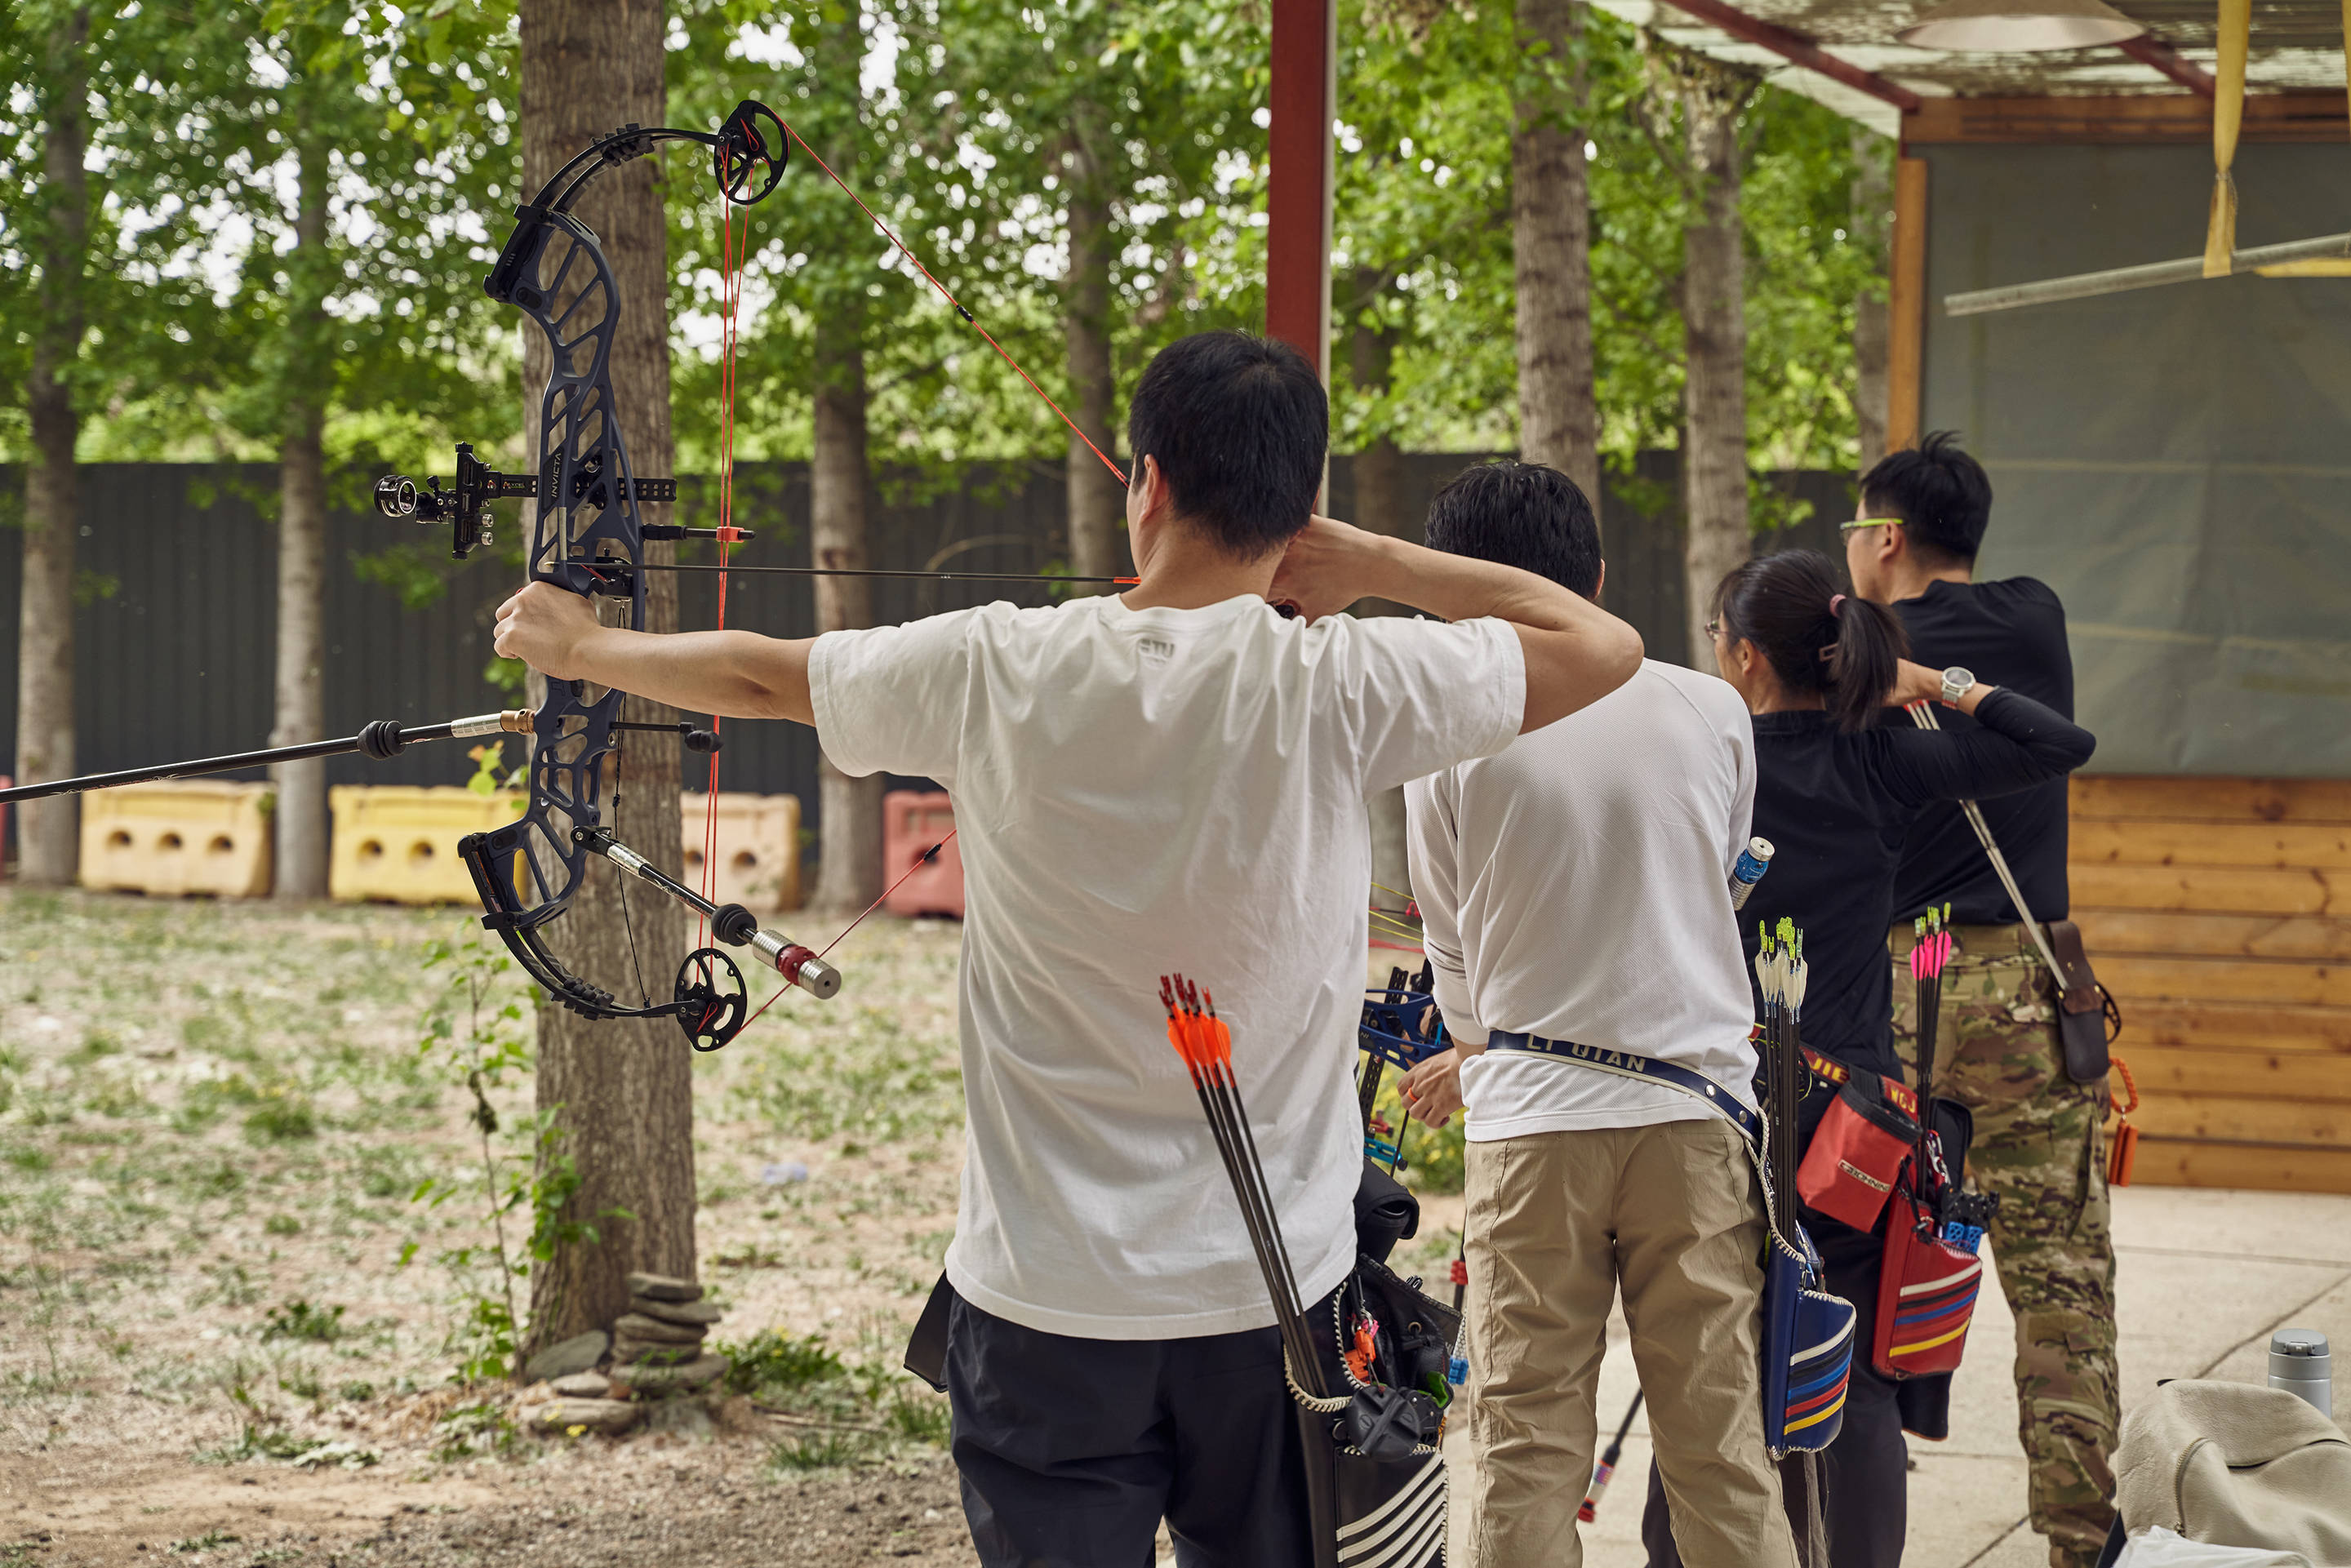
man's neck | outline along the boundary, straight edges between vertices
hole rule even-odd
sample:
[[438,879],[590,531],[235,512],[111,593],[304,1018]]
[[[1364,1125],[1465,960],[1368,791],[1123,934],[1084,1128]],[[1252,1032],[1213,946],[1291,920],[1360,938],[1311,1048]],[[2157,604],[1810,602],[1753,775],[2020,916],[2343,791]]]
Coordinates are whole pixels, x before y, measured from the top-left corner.
[[1132,611],[1152,608],[1197,609],[1243,596],[1265,597],[1282,558],[1278,550],[1252,561],[1239,561],[1192,528],[1177,526],[1153,530],[1148,545],[1140,553],[1137,585],[1122,595],[1122,601]]
[[1972,583],[1971,568],[1962,563],[1929,568],[1905,559],[1896,561],[1887,601],[1892,602],[1922,598],[1935,582],[1949,582],[1964,586]]

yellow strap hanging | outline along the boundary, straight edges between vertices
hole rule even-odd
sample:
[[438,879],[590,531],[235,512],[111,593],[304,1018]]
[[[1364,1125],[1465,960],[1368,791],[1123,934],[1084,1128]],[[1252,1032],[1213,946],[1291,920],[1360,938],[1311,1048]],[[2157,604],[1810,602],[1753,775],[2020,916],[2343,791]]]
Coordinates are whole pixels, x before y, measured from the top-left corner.
[[[2231,169],[2241,123],[2249,47],[2251,0],[2218,0],[2218,55],[2212,122],[2216,178],[2210,204],[2203,270],[2205,277],[2227,276],[2232,272],[2237,201]],[[2351,67],[2346,67],[2346,86],[2351,86]],[[2351,0],[2346,0],[2346,15],[2351,15]]]

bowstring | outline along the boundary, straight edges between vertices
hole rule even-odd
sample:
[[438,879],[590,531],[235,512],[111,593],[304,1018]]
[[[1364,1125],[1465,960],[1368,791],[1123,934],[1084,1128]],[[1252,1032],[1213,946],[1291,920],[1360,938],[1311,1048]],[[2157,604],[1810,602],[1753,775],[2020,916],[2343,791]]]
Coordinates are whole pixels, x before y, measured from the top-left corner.
[[954,296],[847,183],[829,166],[789,123],[778,119],[789,138],[853,202],[898,252],[1051,410],[1064,423],[1119,480],[1123,489],[1130,486],[1127,476],[977,319],[976,316]]
[[[725,630],[728,558],[735,533],[732,512],[739,312],[752,229],[747,216],[738,249],[733,222],[734,204],[722,201],[721,340],[719,395],[721,467],[718,496],[716,629]],[[714,739],[705,787],[705,819],[704,823],[702,894],[706,901],[716,903],[718,856],[716,829],[719,751],[716,743],[721,730],[722,717],[713,713],[711,731]],[[706,946],[706,916],[697,915],[697,947]]]
[[[815,956],[820,959],[831,952],[893,893],[956,838],[957,830],[951,830],[946,835],[914,860],[911,865],[853,920],[829,942]],[[746,1029],[773,1005],[791,987],[788,985],[781,988],[745,1020]]]
[[[778,119],[787,135],[852,201],[893,247],[1116,477],[1123,489],[1130,486],[1128,476],[1077,423],[844,180],[822,158],[790,124]],[[724,630],[727,548],[733,537],[731,507],[736,331],[741,288],[740,260],[735,252],[731,205],[723,218],[721,412],[722,468],[719,502],[719,574],[717,627]],[[820,958],[831,953],[909,878],[956,836],[953,829],[910,866],[816,955]],[[715,888],[716,784],[717,756],[713,752],[705,837],[705,897],[711,897]],[[744,1030],[765,1014],[791,987],[782,986],[744,1020]],[[743,249],[748,250],[750,225],[747,218]]]

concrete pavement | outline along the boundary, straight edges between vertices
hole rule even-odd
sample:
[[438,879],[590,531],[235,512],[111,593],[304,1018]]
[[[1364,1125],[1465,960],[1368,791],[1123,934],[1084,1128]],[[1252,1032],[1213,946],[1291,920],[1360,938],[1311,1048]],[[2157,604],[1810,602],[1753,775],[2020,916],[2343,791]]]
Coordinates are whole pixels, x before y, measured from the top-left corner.
[[[2351,1346],[2351,1197],[2134,1186],[2115,1192],[2121,1375],[2126,1410],[2163,1379],[2202,1376],[2265,1381],[2267,1340],[2276,1327],[2319,1328],[2339,1347]],[[1966,1363],[1955,1385],[1951,1437],[1941,1443],[1913,1442],[1907,1568],[2043,1568],[2046,1545],[2025,1523],[2025,1472],[2012,1377],[2013,1322],[2002,1295],[1989,1288],[1980,1296]],[[1645,1422],[1636,1421],[1614,1485],[1594,1523],[1583,1527],[1584,1562],[1595,1568],[1637,1568],[1646,1562],[1637,1533],[1651,1458]],[[1636,1387],[1621,1312],[1612,1318],[1599,1403],[1604,1428],[1613,1429]],[[1447,1446],[1456,1467],[1468,1463],[1457,1435]],[[1468,1561],[1457,1528],[1452,1561]]]

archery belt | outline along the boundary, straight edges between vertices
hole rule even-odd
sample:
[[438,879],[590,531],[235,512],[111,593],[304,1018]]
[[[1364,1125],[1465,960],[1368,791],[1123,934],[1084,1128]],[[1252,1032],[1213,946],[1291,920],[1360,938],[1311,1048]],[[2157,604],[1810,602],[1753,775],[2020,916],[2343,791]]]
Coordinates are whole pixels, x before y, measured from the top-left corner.
[[[1819,1256],[1791,1212],[1783,1218],[1769,1202],[1761,1301],[1761,1390],[1766,1442],[1774,1456],[1825,1449],[1840,1432],[1858,1318],[1853,1304],[1827,1291]],[[1505,1031],[1490,1034],[1487,1049],[1531,1051],[1619,1076],[1667,1084],[1708,1106],[1734,1124],[1761,1169],[1769,1169],[1763,1159],[1764,1118],[1704,1075],[1679,1065],[1638,1055]],[[1794,1137],[1793,1125],[1769,1135]]]

